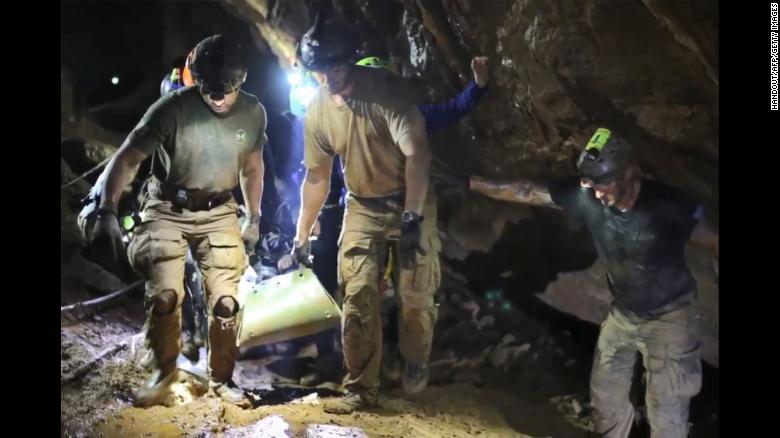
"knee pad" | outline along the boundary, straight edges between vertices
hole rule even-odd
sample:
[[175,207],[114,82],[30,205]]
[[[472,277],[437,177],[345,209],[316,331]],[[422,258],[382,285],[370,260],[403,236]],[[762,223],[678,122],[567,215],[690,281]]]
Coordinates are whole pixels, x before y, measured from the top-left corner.
[[222,318],[231,318],[237,314],[239,308],[239,304],[235,298],[231,296],[221,296],[217,301],[214,307],[213,311],[215,316]]
[[152,310],[153,313],[160,316],[170,314],[175,310],[177,303],[177,295],[175,291],[170,289],[166,289],[161,292],[153,299]]

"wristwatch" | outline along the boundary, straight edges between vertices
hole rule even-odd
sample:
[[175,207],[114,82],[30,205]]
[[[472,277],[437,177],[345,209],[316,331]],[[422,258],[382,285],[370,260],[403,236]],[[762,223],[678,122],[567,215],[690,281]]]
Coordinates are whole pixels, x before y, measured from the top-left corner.
[[423,216],[414,212],[410,211],[404,211],[402,214],[401,218],[402,222],[406,223],[413,222],[420,222],[423,220]]

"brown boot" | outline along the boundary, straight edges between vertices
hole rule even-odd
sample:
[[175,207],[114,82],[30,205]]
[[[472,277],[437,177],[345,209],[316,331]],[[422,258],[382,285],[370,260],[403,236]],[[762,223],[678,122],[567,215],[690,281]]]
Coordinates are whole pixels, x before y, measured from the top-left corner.
[[239,354],[239,350],[236,344],[236,329],[237,319],[235,316],[230,318],[223,318],[211,315],[209,321],[209,340],[208,357],[209,375],[211,380],[217,382],[226,382],[232,378],[235,366],[235,362]]
[[175,382],[178,374],[174,364],[173,370],[164,370],[158,369],[153,372],[151,377],[146,381],[144,385],[139,388],[135,391],[134,406],[139,407],[148,407],[163,404],[169,393],[170,386]]
[[146,323],[146,344],[152,354],[151,366],[152,370],[152,375],[142,386],[135,391],[135,399],[134,404],[139,407],[147,407],[163,403],[169,391],[170,385],[175,382],[177,376],[176,367],[176,361],[180,347],[180,309],[178,308],[169,314],[159,315],[149,312]]
[[235,343],[237,318],[235,316],[228,318],[211,315],[209,319],[209,350],[208,355],[209,363],[210,387],[215,394],[227,402],[243,408],[248,408],[252,406],[251,400],[247,396],[245,392],[232,381],[232,377],[239,350]]

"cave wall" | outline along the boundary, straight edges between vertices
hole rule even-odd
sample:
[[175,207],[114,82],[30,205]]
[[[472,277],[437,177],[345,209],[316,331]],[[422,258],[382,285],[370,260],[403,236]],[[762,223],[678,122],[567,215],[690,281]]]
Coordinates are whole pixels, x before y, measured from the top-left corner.
[[[718,226],[719,184],[719,143],[718,2],[686,2],[663,0],[489,0],[409,0],[387,1],[351,0],[222,0],[260,36],[286,69],[294,58],[295,45],[318,11],[354,25],[360,34],[364,54],[387,57],[424,92],[423,101],[441,101],[455,95],[471,77],[470,57],[488,55],[491,65],[491,89],[474,113],[454,127],[431,138],[436,160],[458,171],[497,178],[527,177],[535,180],[574,173],[574,159],[596,127],[607,125],[635,144],[644,173],[678,188],[704,204],[710,221]],[[505,233],[508,222],[550,220],[524,206],[501,203],[470,193],[440,200],[440,225],[446,258],[466,261],[470,251],[489,252]],[[541,265],[539,256],[516,261],[524,270],[550,270],[550,261],[558,258],[559,277],[538,294],[547,304],[596,324],[603,320],[610,295],[603,281],[603,267],[597,262],[588,269],[564,273],[570,252],[581,259],[593,249],[584,238],[568,245],[539,242],[538,236],[519,237],[547,256]],[[718,366],[718,284],[710,256],[700,249],[688,249],[689,261],[701,286],[700,298],[705,314],[705,360]],[[561,227],[560,236],[570,233]]]
[[261,33],[284,67],[289,65],[296,43],[318,10],[357,26],[362,37],[364,53],[391,57],[405,76],[420,79],[431,102],[454,95],[470,77],[469,59],[482,53],[492,60],[492,89],[472,116],[433,140],[437,157],[456,169],[492,177],[528,177],[536,179],[573,172],[573,159],[596,127],[607,124],[636,144],[643,169],[651,176],[676,186],[705,203],[717,223],[718,193],[718,103],[719,97],[717,43],[718,2],[569,0],[555,1],[530,0],[482,1],[454,0],[425,1],[421,0],[385,1],[224,0],[226,4]]

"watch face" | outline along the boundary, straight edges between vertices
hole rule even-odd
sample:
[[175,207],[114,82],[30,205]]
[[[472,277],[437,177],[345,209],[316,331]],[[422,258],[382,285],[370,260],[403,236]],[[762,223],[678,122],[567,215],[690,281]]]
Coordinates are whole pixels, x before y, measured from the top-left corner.
[[419,216],[412,212],[408,211],[402,213],[402,221],[407,222],[416,221],[419,217]]

